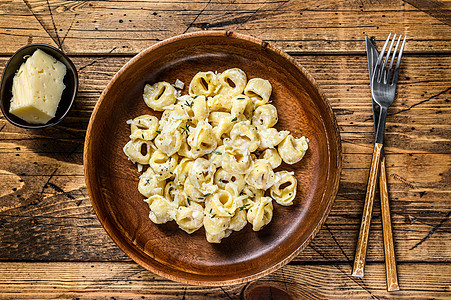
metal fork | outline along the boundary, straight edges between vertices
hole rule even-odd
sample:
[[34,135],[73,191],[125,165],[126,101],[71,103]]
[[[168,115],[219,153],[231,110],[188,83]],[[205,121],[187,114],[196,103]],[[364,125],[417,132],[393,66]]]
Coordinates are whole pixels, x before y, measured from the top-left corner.
[[390,57],[391,51],[396,38],[396,34],[394,35],[384,61],[382,62],[383,57],[391,35],[390,33],[379,56],[376,64],[372,80],[371,90],[373,98],[380,107],[379,125],[376,134],[376,144],[383,144],[383,140],[385,128],[385,124],[388,108],[394,101],[402,55],[406,39],[405,36],[401,46],[397,60],[396,66],[393,72],[393,77],[391,73],[398,47],[401,39],[401,34],[399,37],[392,55],[390,65],[387,71],[387,63]]
[[[380,109],[379,120],[376,135],[369,177],[368,178],[367,188],[362,219],[357,246],[352,276],[363,277],[368,241],[371,218],[373,206],[377,177],[379,173],[381,153],[382,152],[386,118],[388,107],[394,102],[402,54],[406,40],[405,36],[399,51],[395,68],[392,73],[393,66],[401,39],[400,35],[398,39],[392,55],[391,51],[396,38],[396,33],[391,42],[388,50],[385,55],[385,51],[390,40],[391,35],[390,33],[378,57],[372,79],[371,90],[374,101],[379,105]],[[387,65],[391,54],[391,61],[387,70]],[[386,59],[383,61],[384,53]]]

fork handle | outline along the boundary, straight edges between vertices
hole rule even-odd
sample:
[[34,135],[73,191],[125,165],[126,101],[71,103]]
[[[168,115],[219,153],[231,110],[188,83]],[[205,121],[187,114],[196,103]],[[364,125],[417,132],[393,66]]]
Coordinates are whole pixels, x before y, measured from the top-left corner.
[[379,172],[381,153],[383,144],[379,143],[375,143],[372,158],[371,166],[369,175],[368,179],[367,188],[363,211],[361,224],[357,246],[356,251],[352,276],[359,277],[363,277],[368,243],[369,232],[371,220],[374,199],[377,180]]
[[388,193],[386,172],[385,157],[382,157],[381,160],[379,181],[380,185],[380,197],[381,203],[382,223],[383,227],[384,247],[385,261],[386,269],[387,289],[390,293],[390,291],[395,291],[399,290],[399,286],[398,282],[396,262],[394,248],[391,219],[390,214],[389,202]]

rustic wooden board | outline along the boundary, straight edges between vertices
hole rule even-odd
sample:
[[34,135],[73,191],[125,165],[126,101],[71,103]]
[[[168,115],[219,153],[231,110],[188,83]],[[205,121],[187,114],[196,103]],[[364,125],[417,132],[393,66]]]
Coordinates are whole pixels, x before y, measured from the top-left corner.
[[[446,23],[446,15],[441,17],[434,14],[434,10],[421,9],[419,5],[413,6],[407,1],[398,0],[384,1],[318,1],[314,0],[302,1],[262,1],[244,0],[239,2],[221,1],[121,1],[119,10],[117,1],[14,0],[16,1],[2,0],[0,4],[0,36],[2,40],[0,44],[0,53],[11,54],[25,44],[41,42],[56,45],[69,54],[134,54],[157,42],[178,34],[200,30],[229,30],[251,35],[270,42],[290,53],[361,53],[365,50],[363,40],[365,35],[385,39],[389,32],[397,32],[408,36],[407,52],[440,52],[449,53],[451,48],[451,29]],[[449,2],[444,1],[442,9],[451,9]],[[432,1],[409,1],[414,3]]]
[[[130,57],[73,57],[80,74],[80,92],[74,108],[68,117],[60,126],[43,130],[28,130],[16,128],[0,117],[0,202],[0,260],[53,261],[129,261],[106,234],[93,213],[87,194],[83,177],[82,154],[84,135],[91,112],[101,92],[113,75]],[[451,61],[450,56],[406,55],[398,89],[399,97],[390,109],[386,136],[388,176],[396,251],[399,262],[450,262],[451,258],[450,190],[450,170],[451,164],[449,127],[451,123],[449,103],[451,73],[448,68]],[[298,263],[313,263],[347,262],[353,260],[372,149],[373,127],[365,56],[332,55],[328,56],[301,56],[296,57],[319,82],[330,102],[340,125],[344,152],[342,179],[337,199],[324,228],[309,247],[294,260]],[[380,263],[384,261],[379,202],[376,201],[367,260]],[[4,56],[0,61],[0,72],[7,61]],[[434,72],[428,71],[428,66],[433,66]]]
[[[13,262],[9,263],[0,263],[0,298],[31,299],[86,299],[90,298],[101,299],[213,299],[242,299],[255,294],[262,286],[271,286],[274,293],[278,290],[286,291],[292,295],[304,299],[400,299],[450,299],[450,279],[442,275],[451,273],[451,265],[439,263],[433,265],[405,263],[399,264],[399,279],[401,291],[390,293],[385,292],[385,274],[384,265],[380,263],[367,265],[364,280],[350,277],[351,268],[349,264],[333,263],[329,265],[289,265],[262,279],[249,284],[224,287],[209,287],[185,285],[156,276],[134,263],[101,263],[97,262],[77,263],[28,263]],[[268,296],[262,299],[270,299],[271,290],[267,287]],[[30,274],[34,275],[35,280],[30,285]]]

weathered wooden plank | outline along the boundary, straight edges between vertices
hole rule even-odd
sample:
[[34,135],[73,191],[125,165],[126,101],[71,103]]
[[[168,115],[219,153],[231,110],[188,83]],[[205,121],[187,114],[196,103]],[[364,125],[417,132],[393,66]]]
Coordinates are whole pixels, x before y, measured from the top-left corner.
[[109,53],[134,54],[157,42],[178,34],[200,30],[229,30],[251,35],[273,43],[284,50],[294,53],[361,53],[365,50],[363,40],[365,35],[374,36],[383,41],[390,31],[408,35],[407,52],[449,52],[451,43],[451,29],[447,24],[401,0],[377,2],[349,1],[257,1],[245,0],[238,2],[218,1],[93,1],[27,0],[23,1],[2,1],[0,8],[0,35],[2,39],[0,46],[0,53],[10,54],[25,44],[33,42],[42,42],[54,44],[71,54],[102,54]]
[[302,299],[379,299],[383,298],[404,299],[449,299],[450,295],[451,266],[447,264],[434,264],[433,266],[425,264],[399,264],[399,279],[401,290],[392,294],[385,291],[385,272],[383,264],[368,264],[364,279],[350,277],[351,269],[350,264],[314,265],[289,265],[259,280],[246,285],[219,287],[191,286],[167,280],[148,271],[133,263],[95,263],[0,263],[0,298],[28,299],[32,298],[49,299],[84,299],[88,298],[105,299],[109,298],[122,299],[178,299],[182,298],[211,299],[250,299],[260,289],[266,288],[268,294],[270,286],[274,293],[286,293]]

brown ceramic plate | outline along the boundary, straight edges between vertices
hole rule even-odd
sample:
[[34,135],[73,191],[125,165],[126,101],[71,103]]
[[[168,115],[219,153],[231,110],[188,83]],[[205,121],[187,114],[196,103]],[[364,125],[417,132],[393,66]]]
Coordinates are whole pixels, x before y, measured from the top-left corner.
[[[143,51],[129,61],[112,79],[100,97],[92,115],[87,132],[84,151],[85,180],[94,209],[105,230],[123,251],[135,261],[150,271],[170,279],[190,284],[217,285],[235,284],[252,280],[272,272],[290,261],[309,243],[319,230],[329,213],[337,192],[341,168],[341,143],[337,124],[331,108],[317,84],[308,72],[285,53],[258,39],[230,32],[200,32],[170,38]],[[173,83],[178,79],[185,82],[184,94],[191,79],[197,72],[211,70],[220,72],[233,67],[238,67],[245,71],[249,78],[258,77],[268,79],[274,88],[271,98],[279,113],[279,121],[275,128],[291,131],[297,137],[304,135],[310,139],[309,149],[302,161],[291,166],[283,165],[279,168],[294,171],[298,182],[298,192],[293,206],[285,207],[275,204],[273,220],[259,232],[253,232],[249,223],[241,232],[234,232],[219,244],[208,244],[203,228],[190,235],[179,229],[175,222],[159,225],[153,224],[148,217],[149,209],[137,189],[139,174],[135,165],[128,161],[122,150],[129,139],[129,126],[126,121],[139,115],[155,113],[145,105],[142,97],[144,85],[164,80]]]

